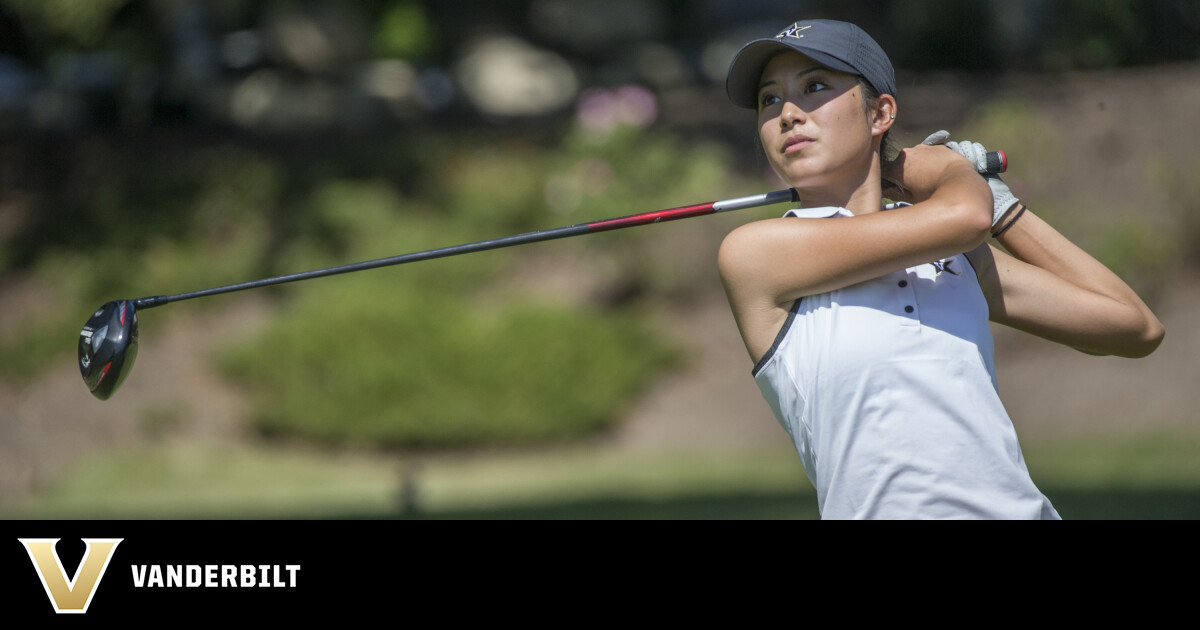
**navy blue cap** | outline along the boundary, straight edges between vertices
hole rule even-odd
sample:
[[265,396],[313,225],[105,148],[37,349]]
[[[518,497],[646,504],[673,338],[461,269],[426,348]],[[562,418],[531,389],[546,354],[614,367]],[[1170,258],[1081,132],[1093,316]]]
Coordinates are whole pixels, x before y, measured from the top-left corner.
[[863,77],[880,94],[896,95],[894,70],[888,57],[878,43],[859,27],[850,23],[830,20],[815,19],[799,21],[785,29],[773,38],[756,39],[743,46],[732,61],[727,77],[726,88],[730,100],[739,107],[757,109],[757,93],[762,72],[771,58],[783,51],[794,50],[831,69]]

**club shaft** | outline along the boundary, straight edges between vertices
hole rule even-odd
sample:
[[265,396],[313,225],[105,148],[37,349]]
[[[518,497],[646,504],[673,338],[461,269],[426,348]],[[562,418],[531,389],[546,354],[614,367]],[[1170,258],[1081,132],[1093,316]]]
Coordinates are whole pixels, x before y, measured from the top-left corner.
[[[585,223],[412,253],[229,285],[174,295],[143,297],[134,301],[135,307],[140,310],[179,301],[371,269],[563,238],[706,215],[721,212],[799,201],[798,193],[792,188],[767,193],[663,210],[659,210],[589,223]],[[1001,152],[996,151],[988,153],[985,175],[1006,172],[1008,158]]]
[[179,301],[365,270],[557,239],[718,213],[781,203],[799,201],[796,193],[792,188],[768,193],[638,214],[595,222],[580,224],[422,251],[327,268],[268,278],[173,295],[145,297],[134,300],[136,308],[141,310]]

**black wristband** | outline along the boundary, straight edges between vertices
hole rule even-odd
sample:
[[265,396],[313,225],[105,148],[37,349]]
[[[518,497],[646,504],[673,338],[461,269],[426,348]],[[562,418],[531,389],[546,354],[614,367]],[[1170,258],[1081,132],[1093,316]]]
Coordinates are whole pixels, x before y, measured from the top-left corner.
[[1011,219],[998,231],[992,235],[993,238],[997,238],[1012,226],[1017,221],[1027,208],[1023,203],[1021,206]]

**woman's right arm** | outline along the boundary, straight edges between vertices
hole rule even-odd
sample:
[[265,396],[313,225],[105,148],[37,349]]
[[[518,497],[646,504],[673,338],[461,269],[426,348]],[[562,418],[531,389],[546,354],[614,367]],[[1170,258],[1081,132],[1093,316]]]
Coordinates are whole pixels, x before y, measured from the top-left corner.
[[965,159],[943,147],[918,146],[905,150],[884,176],[902,186],[913,206],[836,220],[772,219],[748,223],[732,231],[721,245],[718,261],[723,280],[738,295],[755,295],[776,305],[787,305],[799,297],[831,291],[918,264],[947,257],[974,249],[988,237],[992,219],[992,199],[989,187]]
[[900,185],[913,206],[834,220],[785,218],[758,221],[738,227],[723,240],[717,261],[729,300],[752,357],[757,359],[768,349],[791,302],[800,297],[832,291],[902,269],[975,249],[989,236],[992,219],[992,191],[965,158],[942,147],[920,145],[904,150],[898,160],[885,166],[884,178]]

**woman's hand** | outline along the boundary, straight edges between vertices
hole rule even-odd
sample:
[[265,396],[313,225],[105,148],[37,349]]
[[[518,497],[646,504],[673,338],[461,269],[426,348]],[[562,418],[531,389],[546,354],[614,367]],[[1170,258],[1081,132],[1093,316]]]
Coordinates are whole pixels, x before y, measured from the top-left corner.
[[[993,230],[996,230],[1002,218],[1006,216],[1016,207],[1018,200],[1007,185],[998,175],[990,174],[984,176],[991,189],[994,201],[993,224]],[[956,142],[945,142],[945,146],[953,150],[961,155],[974,165],[977,171],[983,173],[987,166],[987,150],[982,144],[965,140]]]

